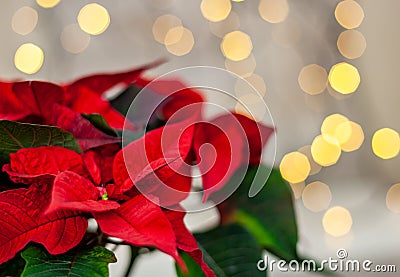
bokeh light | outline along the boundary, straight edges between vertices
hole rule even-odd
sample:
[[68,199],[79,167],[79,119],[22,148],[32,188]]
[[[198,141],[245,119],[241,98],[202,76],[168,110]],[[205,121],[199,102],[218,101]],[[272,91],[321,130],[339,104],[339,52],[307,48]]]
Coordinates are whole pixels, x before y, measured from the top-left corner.
[[310,164],[308,158],[303,154],[299,152],[292,152],[285,155],[282,159],[280,165],[280,170],[283,178],[289,182],[294,184],[302,182],[307,178],[310,172]]
[[323,135],[318,135],[313,141],[311,145],[311,153],[314,161],[323,166],[329,166],[335,164],[339,159],[341,155],[341,148],[339,142],[334,138],[329,136]]
[[357,68],[350,64],[343,62],[337,64],[332,67],[329,73],[328,79],[330,84],[332,88],[339,92],[343,94],[348,94],[352,93],[356,91],[360,83],[360,76]]
[[[154,37],[156,41],[162,44],[164,44],[165,38],[167,33],[173,28],[182,26],[182,24],[181,20],[177,17],[173,15],[169,14],[164,14],[166,15],[159,16],[154,22],[154,23],[152,27],[152,32]],[[183,30],[182,33],[183,35]]]
[[324,215],[322,221],[325,232],[334,237],[340,237],[345,235],[349,233],[351,229],[353,222],[351,214],[348,210],[340,206],[336,206],[329,209]]
[[81,29],[87,33],[91,35],[98,35],[104,32],[108,27],[110,23],[110,17],[108,12],[106,8],[96,3],[91,3],[86,5],[80,10],[78,15],[77,20]]
[[316,181],[306,185],[302,193],[302,200],[305,207],[310,210],[314,212],[319,212],[327,209],[330,204],[332,199],[332,195],[329,186],[322,182]]
[[388,128],[382,128],[374,133],[372,140],[372,148],[375,155],[383,159],[388,159],[396,157],[398,155],[400,148],[400,140],[398,132],[392,129]]
[[301,182],[299,183],[295,183],[297,184],[290,183],[291,188],[293,193],[293,195],[295,199],[299,199],[301,197],[303,190],[305,187],[305,182]]
[[312,156],[311,151],[311,145],[307,145],[298,149],[299,152],[307,156],[308,159],[310,164],[310,171],[309,175],[314,175],[320,172],[322,168],[319,164],[315,162]]
[[360,57],[364,52],[366,48],[366,42],[365,38],[362,34],[362,33],[356,30],[346,30],[341,33],[338,38],[337,42],[337,46],[340,53],[345,57],[349,59],[355,59]]
[[[172,54],[176,56],[182,56],[187,54],[190,53],[193,47],[195,42],[194,37],[192,33],[189,29],[182,27],[182,32],[183,31],[181,36],[179,40],[175,43],[166,45],[166,49]],[[174,28],[167,33],[166,38],[167,39],[169,35],[169,32],[173,31]],[[181,28],[181,27],[175,27],[177,28]]]
[[362,22],[364,18],[364,12],[362,8],[356,1],[350,0],[346,0],[338,3],[335,10],[335,16],[338,23],[343,27],[347,29],[353,29],[359,27]]
[[38,20],[38,14],[36,10],[32,8],[27,6],[22,7],[16,11],[12,18],[12,22],[11,23],[13,31],[21,35],[26,35],[32,32],[35,28],[37,24]]
[[221,43],[221,50],[225,57],[233,61],[239,61],[245,59],[250,55],[253,48],[252,42],[249,36],[245,33],[241,31],[234,31],[225,35]]
[[66,26],[63,30],[60,37],[61,43],[63,47],[66,51],[71,53],[76,54],[83,52],[88,46],[90,42],[90,35],[86,33],[81,30],[78,24],[73,24]]
[[272,23],[278,23],[283,21],[287,18],[289,11],[289,5],[287,1],[288,0],[261,0],[258,7],[259,13],[262,18],[266,21]]
[[60,1],[61,0],[36,0],[36,3],[40,6],[44,8],[52,8],[56,6]]
[[322,66],[315,64],[311,64],[302,68],[299,74],[298,78],[298,82],[302,90],[307,93],[311,95],[319,94],[323,92],[326,88],[328,77],[327,71]]
[[387,193],[386,198],[386,205],[389,210],[395,213],[400,213],[400,184],[393,184],[395,185],[391,186]]
[[[364,133],[361,126],[353,121],[350,121],[339,124],[336,129],[336,133],[343,134],[345,135],[341,137],[346,137],[348,138],[340,143],[340,144],[342,151],[347,152],[355,151],[356,150],[360,148],[363,143],[364,139]],[[350,136],[347,137],[347,133],[349,132],[349,127],[350,129]]]
[[337,139],[339,143],[344,142],[349,139],[351,134],[351,130],[350,126],[345,125],[343,126],[345,127],[347,126],[347,128],[342,128],[338,131],[338,126],[343,123],[349,122],[349,120],[346,116],[339,114],[331,114],[325,118],[321,126],[321,134]]
[[172,28],[169,30],[165,36],[164,41],[164,45],[172,45],[178,43],[182,38],[184,31],[184,27],[182,26],[179,26]]
[[[246,59],[239,61],[234,61],[227,59],[225,61],[225,68],[230,71],[244,78],[248,77],[253,74],[254,71],[256,67],[256,62],[255,58],[253,54],[250,54]],[[247,85],[246,88],[248,87]]]
[[210,21],[215,22],[221,21],[227,18],[231,10],[232,6],[230,0],[202,0],[200,7],[202,13],[205,18]]
[[40,47],[32,43],[27,43],[20,46],[17,50],[14,57],[14,63],[17,69],[24,73],[29,74],[33,74],[40,70],[43,64],[44,58],[44,53]]
[[227,18],[223,20],[218,22],[214,22],[210,21],[209,23],[209,27],[212,33],[216,36],[222,38],[228,33],[237,30],[240,26],[240,22],[239,17],[236,13],[232,11]]

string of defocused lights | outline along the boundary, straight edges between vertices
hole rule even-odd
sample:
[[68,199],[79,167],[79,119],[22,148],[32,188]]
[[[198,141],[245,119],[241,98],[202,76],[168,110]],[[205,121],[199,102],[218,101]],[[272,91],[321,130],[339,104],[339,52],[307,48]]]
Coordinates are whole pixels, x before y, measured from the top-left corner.
[[[68,52],[75,54],[83,52],[88,46],[90,42],[90,35],[98,35],[104,32],[108,27],[110,23],[110,17],[106,8],[96,3],[89,3],[81,8],[77,16],[77,22],[65,27],[60,35],[60,42],[62,47]],[[44,62],[45,54],[41,47],[33,43],[29,42],[19,46],[14,55],[14,64],[17,69],[26,74],[34,74],[40,70]],[[13,31],[20,35],[27,35],[34,31],[39,19],[37,11],[31,7],[24,6],[17,10],[13,16],[11,24]],[[37,0],[36,3],[42,8],[50,9],[55,7],[59,4],[60,0]]]
[[[332,236],[346,235],[351,229],[352,221],[351,213],[343,207],[335,207],[328,209],[332,196],[328,185],[321,182],[306,184],[307,177],[318,174],[322,167],[328,167],[338,162],[342,153],[355,151],[361,147],[364,141],[364,132],[360,125],[339,114],[333,114],[326,117],[321,124],[321,133],[316,136],[310,145],[305,146],[296,151],[286,154],[281,160],[280,169],[284,178],[290,183],[296,198],[302,198],[305,207],[314,212],[326,211],[321,222],[325,231]],[[249,34],[241,30],[240,15],[233,10],[235,5],[239,5],[244,0],[202,0],[199,6],[199,12],[208,22],[210,32],[221,40],[219,50],[225,59],[224,65],[226,69],[239,75],[255,89],[249,91],[247,83],[239,79],[235,85],[234,90],[239,100],[235,108],[236,112],[248,114],[243,105],[252,107],[256,113],[252,115],[257,120],[262,120],[267,111],[259,98],[265,96],[267,89],[263,78],[256,73],[257,60],[253,52],[253,43]],[[300,70],[297,81],[301,90],[308,95],[319,95],[326,91],[337,99],[349,97],[358,90],[361,79],[358,68],[349,62],[339,61],[328,69],[316,64],[307,64]],[[65,51],[74,54],[82,53],[89,46],[92,36],[99,35],[106,31],[110,23],[110,15],[106,8],[96,3],[89,3],[81,8],[77,14],[76,21],[66,26],[60,34],[60,44]],[[360,4],[352,0],[345,0],[338,3],[334,12],[335,19],[344,29],[337,38],[337,50],[346,60],[353,60],[361,57],[366,49],[366,39],[358,29],[364,19],[364,12]],[[191,52],[195,44],[195,37],[190,29],[185,26],[180,18],[171,14],[163,14],[155,19],[152,26],[152,33],[155,40],[164,46],[166,51],[175,56],[184,56]],[[286,25],[279,23],[290,20],[290,6],[287,0],[260,0],[258,6],[259,16],[268,24],[273,24],[272,39],[280,45],[285,46],[299,39],[302,30],[294,23],[289,32],[283,31]],[[26,74],[33,74],[41,70],[45,57],[45,53],[40,46],[32,41],[19,46],[14,55],[15,68]],[[398,156],[400,149],[400,138],[398,132],[389,128],[382,128],[374,133],[372,140],[372,152],[381,159],[390,159]],[[11,25],[14,32],[25,37],[34,31],[40,18],[35,8],[24,6],[17,10],[12,18]],[[400,214],[400,183],[391,187],[387,193],[386,204],[389,210]],[[39,8],[51,9],[58,6],[61,0],[35,0]],[[290,37],[285,37],[286,32]]]

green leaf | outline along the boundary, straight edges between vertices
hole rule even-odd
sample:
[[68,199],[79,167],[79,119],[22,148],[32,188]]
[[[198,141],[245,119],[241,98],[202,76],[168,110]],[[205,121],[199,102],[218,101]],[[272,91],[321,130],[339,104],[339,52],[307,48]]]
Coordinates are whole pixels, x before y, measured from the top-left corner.
[[[237,191],[220,206],[221,213],[230,213],[230,216],[225,214],[224,217],[229,217],[246,228],[257,240],[260,245],[273,254],[288,261],[294,259],[299,259],[297,251],[297,242],[298,238],[296,221],[291,192],[287,183],[283,179],[278,169],[272,169],[271,173],[268,179],[266,178],[271,169],[261,165],[259,168],[255,167],[249,168]],[[265,182],[261,191],[255,197],[249,198],[248,193],[253,182]],[[238,177],[234,176],[231,181],[236,182]],[[257,169],[259,171],[256,176]]]
[[111,127],[109,125],[103,117],[99,114],[81,114],[82,116],[83,117],[89,121],[93,125],[98,129],[104,133],[108,135],[115,136],[117,136],[117,132]]
[[[262,258],[262,250],[253,236],[244,228],[237,224],[229,224],[220,226],[208,232],[196,235],[199,244],[205,261],[218,277],[231,277],[235,276],[246,277],[265,277],[267,273],[257,270],[257,262]],[[192,275],[181,275],[184,276],[196,277],[199,275]],[[191,268],[189,268],[189,273],[191,272]]]
[[132,85],[124,91],[115,98],[109,101],[113,108],[115,109],[119,112],[124,115],[126,115],[128,111],[131,104],[135,98],[142,89],[136,86]]
[[25,260],[18,254],[11,260],[10,260],[7,262],[0,265],[0,276],[9,276],[16,277],[21,276],[23,270],[25,265]]
[[0,120],[0,165],[2,165],[9,162],[9,154],[17,151],[22,148],[27,148],[43,146],[59,146],[73,150],[77,152],[81,152],[79,144],[71,134],[60,129],[60,128],[42,125],[22,123],[4,120]]
[[201,268],[188,254],[184,252],[180,252],[180,255],[184,261],[188,269],[188,272],[186,273],[182,272],[179,266],[176,263],[175,266],[177,274],[178,277],[205,277],[205,276]]
[[65,276],[96,277],[107,277],[109,273],[108,264],[116,262],[116,258],[112,252],[103,247],[96,246],[91,249],[83,249],[70,251],[61,255],[51,255],[43,249],[35,247],[30,247],[23,251],[21,254],[27,263],[23,272],[22,277],[32,277],[36,276],[45,277],[52,277],[56,276],[61,277]]

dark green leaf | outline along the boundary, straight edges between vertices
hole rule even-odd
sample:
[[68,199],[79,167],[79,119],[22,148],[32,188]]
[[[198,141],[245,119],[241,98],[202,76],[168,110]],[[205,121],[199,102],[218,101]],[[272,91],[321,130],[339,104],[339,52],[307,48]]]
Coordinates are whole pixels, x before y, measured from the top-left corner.
[[74,250],[61,255],[51,255],[41,248],[33,247],[29,247],[21,253],[22,257],[27,261],[22,277],[52,277],[56,276],[61,277],[65,276],[96,277],[107,277],[109,273],[108,264],[116,262],[116,258],[112,252],[103,247],[96,246],[91,249]]
[[[203,252],[203,256],[205,261],[218,277],[248,277],[265,277],[267,273],[257,270],[257,263],[261,258],[262,254],[262,250],[253,236],[244,228],[237,224],[221,225],[215,229],[208,232],[196,235],[196,238]],[[198,275],[182,275],[191,277]]]
[[42,125],[22,123],[4,120],[0,120],[0,165],[9,162],[9,154],[17,151],[22,148],[26,148],[44,146],[58,146],[67,148],[77,152],[81,152],[79,144],[71,134],[60,129],[60,128]]
[[124,115],[126,115],[128,111],[131,104],[142,88],[137,87],[132,85],[127,89],[120,94],[115,98],[111,100],[110,99],[110,103],[114,109],[115,109],[119,112]]
[[178,277],[205,277],[205,276],[201,268],[188,254],[184,252],[180,252],[180,255],[184,261],[187,267],[188,271],[187,273],[182,272],[182,271],[176,263],[175,266],[177,274]]
[[111,127],[109,125],[103,117],[99,114],[82,114],[82,118],[83,117],[89,121],[93,125],[98,129],[104,133],[108,135],[115,136],[117,136],[117,134],[115,130]]
[[7,262],[0,265],[0,276],[9,276],[16,277],[21,276],[23,270],[25,265],[25,261],[18,253],[13,259]]
[[[231,213],[229,217],[249,230],[257,240],[260,245],[273,254],[285,260],[299,259],[296,248],[298,238],[296,221],[291,193],[288,185],[281,176],[279,170],[273,168],[268,179],[266,177],[270,169],[261,165],[259,168],[254,167],[249,168],[239,188],[233,195],[220,206],[221,213]],[[253,198],[248,197],[249,188],[253,182],[266,182],[261,191]],[[235,175],[231,181],[236,182]],[[260,169],[255,180],[257,169]]]

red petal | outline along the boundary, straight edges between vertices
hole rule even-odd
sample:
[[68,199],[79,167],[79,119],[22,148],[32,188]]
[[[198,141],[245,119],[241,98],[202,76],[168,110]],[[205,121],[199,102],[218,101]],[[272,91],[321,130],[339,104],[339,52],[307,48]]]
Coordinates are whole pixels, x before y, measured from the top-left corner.
[[[195,103],[200,103],[204,102],[202,95],[191,89],[190,89],[184,84],[178,80],[170,79],[171,80],[160,79],[154,80],[150,80],[142,78],[138,78],[135,83],[140,86],[146,87],[146,89],[165,96],[168,96],[164,103],[162,105],[162,112],[165,120],[167,120],[176,112],[183,108]],[[198,105],[199,110],[201,109],[201,105]]]
[[109,182],[113,179],[113,165],[114,159],[116,155],[121,148],[119,144],[108,144],[99,147],[90,149],[82,155],[85,165],[93,180],[97,185],[101,184],[105,184]]
[[160,193],[154,195],[159,198],[160,204],[165,205],[176,204],[186,197],[190,189],[189,167],[184,162],[191,148],[194,128],[190,125],[190,121],[182,121],[182,122],[166,126],[149,132],[142,138],[133,142],[121,150],[117,155],[114,162],[114,171],[113,169],[114,180],[118,190],[122,192],[128,191],[134,184],[143,192],[149,193],[160,190]]
[[21,189],[11,190],[0,193],[0,264],[10,259],[27,245],[31,241],[43,244],[50,254],[58,254],[66,252],[75,246],[82,240],[87,228],[87,219],[74,212],[61,210],[54,213],[44,215],[43,212],[46,208],[48,204],[50,190],[46,186],[40,189],[34,185],[28,189]]
[[126,202],[117,210],[103,213],[95,213],[94,215],[101,229],[105,234],[119,238],[133,245],[140,246],[148,246],[155,247],[173,257],[182,265],[183,262],[179,256],[177,251],[175,235],[171,225],[167,218],[162,211],[160,207],[148,200],[144,196],[140,195]]
[[202,252],[199,250],[197,242],[193,236],[186,227],[183,220],[186,213],[184,212],[169,210],[165,210],[164,213],[168,218],[172,225],[176,236],[177,244],[178,248],[184,251],[190,255],[200,266],[205,274],[206,277],[212,277],[216,276],[212,270],[208,266],[204,261],[203,258]]
[[77,80],[69,84],[65,85],[66,91],[72,94],[79,94],[79,90],[83,88],[89,89],[99,95],[101,95],[106,91],[116,85],[121,83],[127,86],[137,79],[143,71],[156,66],[160,64],[163,61],[156,61],[156,62],[131,70],[117,73],[107,74],[99,74],[87,76]]
[[53,180],[55,175],[65,170],[73,171],[84,176],[85,172],[80,154],[65,148],[53,146],[42,146],[44,147],[30,148],[19,149],[16,153],[10,154],[10,164],[4,165],[3,170],[9,174],[11,179],[15,182],[20,182],[26,184],[30,184],[39,178],[41,180]]
[[194,148],[197,158],[199,168],[202,175],[204,194],[203,200],[205,201],[209,196],[212,193],[218,190],[224,186],[235,172],[240,166],[243,160],[243,154],[242,150],[244,146],[243,139],[243,134],[240,133],[240,129],[234,124],[225,124],[225,122],[215,122],[213,121],[209,123],[201,123],[196,126],[196,130],[194,144]]
[[[258,123],[242,115],[233,113],[231,114],[225,114],[216,118],[208,123],[203,123],[197,124],[194,143],[194,147],[198,162],[199,168],[202,174],[204,193],[204,201],[212,193],[223,187],[242,164],[259,164],[263,147],[272,133],[273,129]],[[212,147],[206,145],[211,143]]]
[[274,129],[263,124],[258,123],[243,115],[239,114],[234,114],[234,115],[244,129],[246,136],[248,142],[247,143],[250,147],[250,154],[249,161],[251,165],[256,165],[260,163],[261,156],[263,148],[274,131]]
[[117,202],[105,200],[98,201],[99,197],[99,190],[89,181],[83,177],[71,171],[66,171],[57,175],[54,181],[52,191],[51,202],[47,211],[50,212],[62,209],[78,210],[84,212],[102,212],[116,209],[120,206]]
[[92,125],[89,121],[82,117],[79,113],[75,112],[68,108],[63,106],[58,105],[54,105],[53,108],[52,118],[49,119],[49,122],[53,125],[57,126],[71,133],[78,141],[81,147],[84,151],[88,149],[96,147],[107,144],[115,143],[120,141],[120,139],[105,134]]
[[0,88],[2,92],[2,97],[6,98],[1,100],[0,109],[0,119],[21,120],[27,117],[31,117],[46,118],[51,112],[51,108],[54,103],[62,103],[64,100],[64,96],[62,88],[54,84],[45,82],[33,81],[23,81],[25,82],[5,83],[1,83]]
[[111,127],[121,129],[124,127],[125,118],[118,112],[112,108],[108,101],[103,100],[101,97],[103,93],[115,86],[122,84],[121,90],[124,89],[137,79],[144,70],[151,68],[161,63],[158,61],[139,68],[123,72],[108,74],[98,74],[85,77],[64,86],[65,91],[66,89],[69,105],[74,110],[79,113],[98,113],[102,115]]

